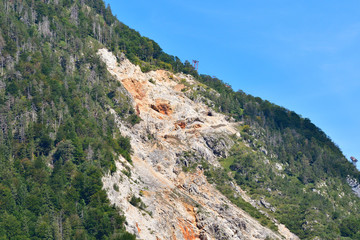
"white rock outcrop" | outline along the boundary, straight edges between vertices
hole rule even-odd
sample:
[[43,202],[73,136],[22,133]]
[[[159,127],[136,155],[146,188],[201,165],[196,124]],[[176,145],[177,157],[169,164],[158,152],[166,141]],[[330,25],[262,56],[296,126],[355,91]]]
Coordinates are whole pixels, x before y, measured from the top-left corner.
[[[134,108],[142,121],[134,126],[130,126],[116,117],[115,111],[109,110],[115,115],[117,124],[122,134],[131,138],[133,164],[131,165],[123,158],[118,159],[116,172],[103,178],[104,187],[111,202],[122,209],[127,221],[127,230],[137,235],[138,239],[154,240],[177,239],[263,239],[267,238],[276,239],[299,239],[284,227],[279,225],[279,234],[264,227],[245,212],[234,205],[228,200],[207,181],[201,168],[196,169],[190,173],[183,172],[182,167],[203,159],[215,166],[219,166],[218,158],[227,155],[228,151],[233,143],[230,137],[238,135],[236,124],[228,122],[224,116],[215,112],[200,101],[193,101],[186,96],[182,89],[186,88],[184,81],[191,84],[197,83],[191,76],[180,74],[173,75],[169,72],[161,70],[142,73],[139,67],[134,65],[123,56],[119,63],[115,56],[106,49],[100,49],[98,53],[101,58],[106,64],[109,72],[117,78],[131,95]],[[130,201],[133,196],[137,199],[141,199],[141,203],[132,205]]]

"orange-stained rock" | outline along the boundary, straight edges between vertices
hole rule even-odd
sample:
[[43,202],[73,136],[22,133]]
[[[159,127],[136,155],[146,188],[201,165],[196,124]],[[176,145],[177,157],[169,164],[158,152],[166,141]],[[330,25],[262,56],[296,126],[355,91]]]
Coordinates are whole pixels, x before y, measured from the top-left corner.
[[184,84],[176,84],[178,85],[174,86],[174,90],[179,92],[186,87]]
[[186,122],[184,121],[178,121],[175,123],[175,127],[177,130],[177,127],[181,127],[179,128],[184,129],[186,128]]
[[195,233],[191,224],[182,219],[178,219],[179,225],[180,228],[182,233],[185,240],[194,240],[198,239],[197,235]]
[[[107,174],[103,177],[103,184],[111,203],[123,210],[127,223],[125,227],[130,232],[137,235],[139,239],[154,240],[178,240],[231,239],[237,240],[244,239],[284,239],[282,236],[264,227],[226,199],[213,185],[206,181],[206,177],[200,169],[195,172],[183,172],[182,165],[178,163],[178,159],[184,152],[193,151],[201,152],[208,163],[215,166],[220,166],[218,159],[206,142],[205,136],[218,136],[227,140],[228,151],[232,145],[231,137],[238,134],[238,123],[227,122],[227,117],[211,109],[199,99],[193,100],[189,97],[201,85],[191,76],[180,73],[175,74],[162,70],[153,71],[142,73],[140,67],[134,65],[125,58],[119,63],[113,54],[105,49],[101,49],[99,54],[106,63],[109,71],[126,89],[128,93],[123,92],[131,97],[132,106],[142,121],[134,126],[130,126],[117,115],[114,109],[109,109],[115,118],[121,134],[130,138],[133,149],[131,156],[134,163],[130,164],[121,156],[116,163],[116,172]],[[144,204],[144,209],[133,207],[129,201],[132,195],[139,196]],[[237,188],[238,193],[247,201],[251,200],[242,189]],[[213,232],[212,229],[221,229],[225,231]],[[220,206],[229,206],[224,212]],[[289,233],[287,239],[296,239]],[[119,190],[114,189],[115,182],[118,186]],[[182,85],[182,80],[186,81],[186,86]],[[185,87],[187,94],[181,93]],[[239,224],[247,227],[240,229]],[[280,226],[278,231],[284,232]],[[152,78],[155,83],[149,82]],[[132,176],[127,176],[130,171]]]
[[138,103],[136,106],[136,114],[139,115],[140,115],[140,109]]
[[136,223],[136,227],[139,234],[140,234],[141,230],[138,225],[138,223]]
[[154,104],[151,104],[150,107],[154,110],[162,114],[167,115],[171,115],[173,111],[171,107],[168,103],[158,103]]
[[150,197],[152,194],[148,191],[142,191],[142,195],[146,197]]
[[141,82],[134,79],[126,79],[122,80],[122,82],[127,91],[136,99],[142,100],[146,95],[146,91],[144,90],[143,85]]

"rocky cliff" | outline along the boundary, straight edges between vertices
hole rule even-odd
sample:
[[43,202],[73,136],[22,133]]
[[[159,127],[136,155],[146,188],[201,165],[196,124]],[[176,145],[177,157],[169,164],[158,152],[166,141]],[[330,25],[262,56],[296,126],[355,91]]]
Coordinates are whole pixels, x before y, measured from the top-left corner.
[[[116,122],[122,134],[130,138],[133,151],[131,164],[121,157],[117,163],[117,172],[103,177],[104,188],[107,192],[110,201],[121,209],[127,220],[127,230],[135,234],[140,239],[203,239],[298,239],[284,225],[278,225],[279,232],[275,232],[263,226],[245,212],[234,205],[208,182],[200,165],[195,165],[201,161],[205,161],[215,166],[220,166],[218,159],[226,156],[233,143],[233,139],[239,138],[238,123],[233,122],[223,115],[216,112],[210,107],[211,103],[193,94],[191,90],[205,87],[193,79],[191,75],[175,74],[162,70],[144,73],[123,56],[118,59],[106,49],[102,49],[97,52],[101,59],[106,63],[108,71],[124,86],[132,100],[134,108],[142,121],[136,125],[132,126],[116,117]],[[197,166],[191,171],[183,171],[190,166]],[[238,189],[239,194],[247,194]],[[109,110],[116,116],[115,110]],[[244,199],[250,199],[244,195]]]
[[347,182],[353,191],[356,195],[356,196],[360,197],[360,185],[356,179],[352,178],[349,175],[347,178]]

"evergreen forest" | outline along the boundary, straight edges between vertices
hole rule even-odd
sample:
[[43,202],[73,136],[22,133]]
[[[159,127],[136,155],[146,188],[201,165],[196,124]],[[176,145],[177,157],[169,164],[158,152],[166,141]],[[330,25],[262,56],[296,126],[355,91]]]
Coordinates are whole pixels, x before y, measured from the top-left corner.
[[[123,53],[133,63],[139,65],[144,72],[159,69],[190,74],[208,89],[213,89],[219,93],[215,95],[208,91],[199,91],[195,93],[212,101],[216,111],[226,114],[230,119],[241,123],[241,137],[232,148],[230,156],[221,160],[223,168],[217,169],[204,163],[207,176],[225,196],[236,203],[237,199],[232,199],[232,190],[227,187],[229,181],[234,181],[256,200],[264,196],[277,211],[266,211],[302,239],[360,239],[360,200],[352,191],[347,182],[348,177],[360,181],[359,171],[346,159],[337,145],[320,129],[309,120],[287,109],[241,91],[235,91],[221,80],[207,75],[199,75],[190,63],[165,53],[155,41],[141,35],[118,20],[102,0],[0,0],[0,239],[136,239],[125,228],[126,220],[119,209],[111,205],[102,186],[102,175],[116,171],[115,160],[121,155],[131,163],[131,140],[121,135],[109,110],[114,109],[119,117],[131,127],[142,120],[136,115],[124,87],[110,75],[96,53],[99,48],[108,48],[119,58]],[[248,205],[238,202],[240,207],[253,211]],[[267,160],[274,164],[266,164]]]

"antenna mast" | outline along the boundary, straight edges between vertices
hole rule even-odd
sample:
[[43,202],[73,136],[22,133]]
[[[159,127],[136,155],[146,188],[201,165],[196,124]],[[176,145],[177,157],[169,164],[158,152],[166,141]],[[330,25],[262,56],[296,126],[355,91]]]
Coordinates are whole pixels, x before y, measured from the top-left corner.
[[193,60],[193,66],[196,71],[198,71],[198,69],[199,61],[197,60]]

